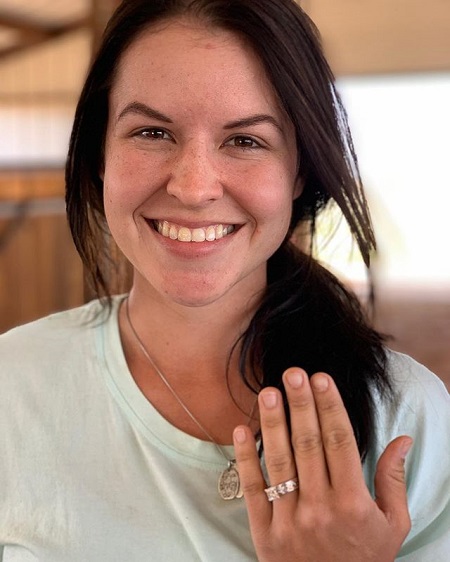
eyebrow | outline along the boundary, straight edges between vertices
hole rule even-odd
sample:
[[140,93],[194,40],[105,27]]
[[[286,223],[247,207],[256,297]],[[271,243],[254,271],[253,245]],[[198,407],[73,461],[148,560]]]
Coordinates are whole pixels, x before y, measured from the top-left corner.
[[[171,119],[157,110],[141,102],[131,102],[122,110],[117,119],[118,121],[128,114],[137,114],[146,116],[146,117],[168,123],[174,123]],[[281,132],[283,132],[282,128],[274,117],[268,114],[258,114],[243,118],[227,123],[224,127],[225,130],[229,130],[244,127],[254,126],[263,123],[268,123],[276,127]]]
[[118,121],[128,114],[136,114],[143,115],[151,119],[156,119],[163,122],[170,123],[174,123],[169,117],[145,104],[138,102],[131,102],[122,110],[117,119]]
[[268,123],[274,125],[278,130],[283,131],[280,125],[273,116],[266,114],[258,114],[251,116],[247,117],[228,123],[224,126],[225,130],[251,126],[256,125],[263,123]]

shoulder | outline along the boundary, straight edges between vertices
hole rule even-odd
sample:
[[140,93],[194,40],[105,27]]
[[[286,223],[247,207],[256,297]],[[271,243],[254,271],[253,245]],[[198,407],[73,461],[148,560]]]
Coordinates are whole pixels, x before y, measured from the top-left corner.
[[408,495],[408,501],[412,522],[412,530],[402,550],[405,560],[427,562],[444,560],[444,554],[450,546],[450,396],[443,382],[426,368],[407,356],[389,351],[387,353],[389,373],[395,395],[393,401],[380,401],[377,410],[377,457],[392,438],[401,435],[409,435],[414,439],[413,447],[407,458],[405,467]]
[[30,343],[36,340],[42,340],[47,338],[64,337],[69,332],[74,332],[89,324],[101,312],[101,305],[99,301],[95,300],[80,307],[52,314],[29,323],[19,326],[8,331],[0,336],[0,344],[4,351],[8,346],[17,344],[26,339]]
[[388,350],[387,355],[388,374],[394,391],[394,398],[391,402],[379,404],[379,408],[384,416],[388,418],[390,429],[401,429],[400,425],[405,425],[405,429],[409,428],[420,432],[424,424],[430,425],[446,423],[450,425],[450,396],[443,382],[424,366],[408,356]]
[[434,388],[439,392],[446,389],[441,380],[423,365],[419,363],[409,356],[404,354],[387,349],[387,362],[389,374],[395,387],[401,391],[408,390],[417,390],[421,388]]
[[95,300],[83,306],[51,315],[13,329],[0,336],[0,378],[9,377],[10,373],[26,370],[33,371],[38,368],[42,370],[45,365],[51,365],[53,370],[62,361],[72,354],[82,355],[87,343],[93,339],[93,334],[97,327],[109,319],[109,311],[99,300]]
[[[389,378],[393,389],[393,398],[389,400],[377,399],[376,412],[377,439],[380,453],[391,439],[405,433],[415,440],[414,450],[427,450],[427,454],[440,455],[449,454],[450,430],[450,396],[443,382],[424,366],[415,361],[411,357],[387,350],[387,354]],[[421,465],[427,464],[427,459],[421,459]],[[449,464],[444,468],[449,472]]]

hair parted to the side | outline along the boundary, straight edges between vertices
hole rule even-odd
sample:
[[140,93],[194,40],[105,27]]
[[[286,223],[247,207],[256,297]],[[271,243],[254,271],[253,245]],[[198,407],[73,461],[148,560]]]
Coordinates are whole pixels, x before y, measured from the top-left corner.
[[310,19],[294,0],[124,0],[111,19],[87,77],[76,111],[66,168],[66,198],[68,218],[74,242],[83,261],[91,284],[98,295],[110,297],[112,272],[117,265],[117,255],[110,237],[104,214],[102,173],[110,91],[114,81],[115,71],[124,52],[140,34],[158,23],[174,18],[189,17],[213,27],[233,32],[244,38],[259,57],[282,106],[295,126],[300,176],[304,187],[301,196],[294,201],[290,231],[283,244],[269,261],[267,293],[242,340],[241,369],[247,381],[254,380],[245,372],[249,357],[256,372],[264,372],[258,386],[281,385],[282,370],[293,365],[303,366],[311,372],[326,370],[335,378],[351,418],[362,457],[366,452],[372,436],[373,420],[372,387],[381,391],[389,389],[381,337],[369,327],[356,298],[332,275],[318,264],[309,253],[295,250],[289,237],[299,224],[307,224],[313,246],[316,217],[332,200],[340,207],[368,268],[375,241],[345,112],[335,87],[334,77],[323,54],[318,31]]
[[66,169],[66,197],[69,223],[76,246],[83,260],[90,281],[97,293],[109,295],[110,268],[114,267],[116,255],[109,256],[111,245],[108,241],[109,232],[104,218],[102,170],[110,91],[118,64],[127,47],[146,29],[162,20],[186,16],[238,33],[246,39],[260,57],[283,107],[295,126],[300,164],[299,172],[304,178],[303,194],[293,205],[292,228],[306,218],[313,226],[316,215],[331,198],[339,205],[357,241],[365,263],[369,265],[370,253],[374,246],[374,239],[344,110],[335,89],[333,75],[322,53],[318,33],[313,23],[293,0],[125,0],[111,19],[89,73],[78,104],[73,127]]

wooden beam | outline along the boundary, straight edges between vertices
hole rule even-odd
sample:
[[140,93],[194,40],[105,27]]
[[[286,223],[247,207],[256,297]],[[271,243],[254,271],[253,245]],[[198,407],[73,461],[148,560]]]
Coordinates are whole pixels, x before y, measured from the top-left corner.
[[120,0],[91,0],[91,19],[90,23],[92,32],[92,46],[93,52],[95,52],[99,44],[102,35],[108,21],[114,11],[120,3]]
[[68,107],[73,108],[76,104],[78,100],[78,93],[74,91],[64,90],[52,90],[51,91],[13,92],[4,93],[0,91],[0,106],[11,106],[15,107],[20,106],[38,106]]
[[[83,17],[64,24],[60,24],[56,26],[37,24],[26,24],[25,20],[21,20],[22,24],[21,33],[21,38],[20,42],[4,48],[0,50],[0,61],[8,57],[19,53],[32,47],[34,47],[85,27],[89,25],[90,21],[88,17]],[[0,13],[0,25],[2,15]]]
[[28,34],[46,34],[48,30],[53,28],[53,26],[46,24],[41,20],[37,20],[27,17],[20,16],[0,9],[0,26],[10,28]]
[[307,11],[320,30],[327,55],[334,72],[338,75],[351,75],[438,71],[450,71],[450,2],[445,0],[353,0],[299,0],[300,5]]

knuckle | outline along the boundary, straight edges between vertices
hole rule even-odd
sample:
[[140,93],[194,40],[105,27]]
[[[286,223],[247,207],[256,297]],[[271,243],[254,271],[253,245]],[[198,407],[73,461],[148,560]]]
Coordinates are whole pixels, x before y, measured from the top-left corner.
[[412,522],[411,517],[408,510],[406,505],[404,509],[397,510],[393,512],[388,512],[387,516],[390,524],[392,528],[396,531],[397,534],[403,541],[410,531],[412,527]]
[[341,401],[338,401],[334,399],[327,399],[320,403],[320,409],[322,413],[328,416],[333,416],[341,414],[345,409]]
[[313,404],[312,399],[306,396],[302,395],[294,395],[289,397],[289,407],[291,411],[295,411],[300,412],[304,411],[310,408]]
[[255,481],[248,481],[250,482],[241,481],[242,492],[243,492],[246,497],[253,497],[259,495],[261,492],[261,486],[259,482]]
[[375,478],[377,482],[391,482],[397,485],[405,486],[405,472],[404,467],[397,467],[379,466]]
[[404,485],[405,481],[405,471],[404,466],[399,466],[401,467],[394,467],[390,473],[390,478],[396,482],[396,483]]
[[322,448],[322,438],[319,432],[310,431],[312,432],[301,433],[297,433],[292,435],[292,446],[296,452],[305,453],[317,452],[318,450]]
[[329,450],[343,450],[350,449],[353,445],[353,436],[349,430],[345,428],[341,427],[335,427],[326,432],[323,438],[325,448]]
[[257,453],[255,451],[251,450],[247,450],[243,449],[243,450],[236,451],[236,458],[239,464],[240,465],[253,463],[257,457]]
[[331,512],[324,505],[318,504],[317,505],[308,509],[303,509],[301,514],[300,521],[301,527],[307,532],[315,534],[319,529],[324,532],[331,527],[333,518]]
[[352,497],[340,498],[337,507],[342,515],[343,519],[351,521],[355,523],[361,524],[366,521],[369,520],[372,513],[372,506],[357,496]]
[[272,416],[268,417],[265,417],[262,421],[262,425],[264,429],[277,429],[281,427],[284,427],[284,422],[281,416]]
[[401,534],[402,533],[405,538],[407,536],[410,531],[412,527],[412,523],[411,518],[408,512],[406,512],[399,525],[400,529]]
[[292,457],[290,454],[281,453],[276,455],[269,455],[266,459],[266,465],[269,473],[274,474],[282,473],[284,474],[288,472],[288,471],[292,471],[294,467]]

